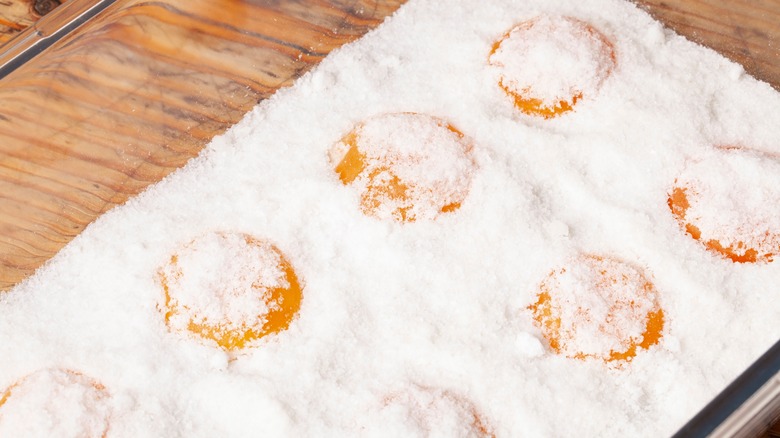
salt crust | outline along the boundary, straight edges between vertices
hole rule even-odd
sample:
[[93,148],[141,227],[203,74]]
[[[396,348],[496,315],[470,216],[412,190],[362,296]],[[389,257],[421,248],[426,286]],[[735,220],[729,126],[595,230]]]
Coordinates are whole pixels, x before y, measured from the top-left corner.
[[648,281],[641,272],[629,264],[592,256],[587,256],[571,262],[543,282],[543,290],[550,294],[556,314],[560,317],[560,331],[565,339],[561,343],[561,353],[570,357],[581,355],[593,357],[609,357],[609,351],[625,352],[634,344],[639,344],[643,338],[648,314],[657,310],[657,292],[651,288],[647,289]]
[[463,174],[472,171],[467,153],[470,148],[456,133],[448,129],[445,121],[434,120],[409,113],[401,113],[372,118],[358,128],[361,149],[369,160],[395,163],[394,170],[402,180],[420,181],[421,185],[430,186],[445,182],[457,182]]
[[[377,31],[329,56],[317,69],[263,103],[183,169],[95,222],[33,277],[0,298],[0,389],[37,370],[58,367],[77,370],[102,382],[111,395],[111,436],[365,436],[363,424],[382,424],[382,399],[414,384],[461,394],[491,421],[497,436],[663,436],[672,433],[780,336],[779,264],[736,264],[708,252],[681,230],[666,205],[668,191],[687,165],[713,152],[713,145],[740,145],[767,153],[779,154],[780,96],[768,86],[743,74],[738,66],[667,31],[630,3],[616,0],[490,0],[412,0]],[[223,230],[270,239],[286,255],[305,285],[301,309],[288,330],[267,338],[233,359],[223,350],[170,333],[157,307],[162,293],[154,275],[180,246],[203,234]],[[404,225],[364,216],[357,206],[356,195],[340,182],[327,158],[327,150],[357,123],[375,115],[408,110],[448,119],[473,140],[477,168],[466,200],[457,213]],[[528,309],[540,280],[577,252],[606,254],[628,261],[652,275],[668,323],[659,345],[638,354],[628,366],[613,370],[596,360],[581,361],[539,350],[532,337],[545,345]],[[516,24],[543,14],[577,17],[612,38],[618,57],[616,68],[593,99],[581,100],[573,111],[548,121],[521,116],[499,87],[486,64],[491,44]],[[416,427],[410,418],[405,424],[387,424],[377,435],[393,436]]]
[[777,254],[780,244],[780,158],[754,152],[730,148],[717,150],[690,163],[678,177],[676,185],[689,191],[688,200],[690,205],[686,213],[686,222],[696,225],[701,232],[700,241],[718,240],[723,247],[736,247],[741,243],[762,253]]
[[[397,431],[399,436],[427,438],[488,438],[491,433],[489,423],[469,402],[458,395],[440,390],[411,385],[400,392],[389,395],[376,407],[380,413],[378,422],[363,425],[365,436],[381,436],[389,430]],[[399,427],[405,427],[402,431]]]
[[250,243],[241,235],[221,233],[211,233],[199,237],[175,253],[176,264],[167,264],[162,273],[167,280],[172,307],[180,307],[188,311],[171,315],[169,322],[173,329],[186,330],[190,322],[258,330],[265,324],[265,317],[271,309],[267,300],[271,289],[290,287],[282,268],[280,257],[268,243]]
[[[390,196],[382,196],[380,205],[371,212],[380,218],[392,218],[399,208],[404,208],[412,200],[407,216],[416,220],[435,219],[440,213],[443,206],[454,203],[460,204],[467,195],[470,182],[474,172],[474,164],[470,156],[472,146],[467,138],[452,130],[446,121],[419,114],[403,113],[379,115],[360,124],[354,131],[358,150],[365,156],[366,168],[355,181],[350,184],[357,193],[365,193],[370,185],[398,178],[408,189],[403,199],[394,199]],[[336,144],[330,158],[334,167],[342,160],[348,147],[342,141]]]
[[588,31],[587,24],[569,17],[554,17],[543,15],[529,22],[521,24],[511,30],[490,59],[500,77],[500,81],[512,91],[522,96],[541,100],[544,106],[553,107],[561,101],[571,101],[573,96],[586,95],[590,98],[595,94],[614,66],[612,50],[595,34]]
[[[109,428],[110,405],[107,400],[109,395],[98,383],[85,376],[73,372],[56,369],[38,371],[16,383],[9,391],[0,411],[0,437],[30,437],[45,436],[101,438]],[[0,399],[5,395],[0,392]],[[57,432],[52,436],[52,430]]]

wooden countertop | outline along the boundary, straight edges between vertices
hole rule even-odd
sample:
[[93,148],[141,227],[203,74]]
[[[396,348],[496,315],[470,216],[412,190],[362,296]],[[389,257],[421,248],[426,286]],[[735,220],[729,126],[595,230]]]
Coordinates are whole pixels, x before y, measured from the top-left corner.
[[[333,49],[361,36],[397,8],[405,0],[293,0],[281,1],[235,0],[217,3],[209,0],[119,0],[95,18],[0,81],[0,290],[8,289],[34,271],[101,214],[158,181],[196,155],[209,140],[237,122],[252,107],[317,64]],[[636,1],[671,28],[743,64],[749,73],[780,88],[780,0],[640,0]],[[0,36],[9,19],[8,7],[23,4],[30,13],[30,0],[0,0]],[[30,24],[34,14],[15,24],[14,32]]]

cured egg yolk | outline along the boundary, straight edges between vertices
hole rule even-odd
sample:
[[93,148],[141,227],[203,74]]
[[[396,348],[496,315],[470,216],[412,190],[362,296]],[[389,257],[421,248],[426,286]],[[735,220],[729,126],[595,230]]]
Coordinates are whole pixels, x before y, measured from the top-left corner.
[[397,429],[398,424],[407,424],[411,426],[410,430],[405,431],[405,436],[439,436],[481,438],[495,438],[493,428],[473,403],[463,396],[447,390],[419,387],[415,387],[386,397],[380,414],[382,418],[378,422],[380,428],[389,423],[393,423],[393,428]]
[[668,195],[667,203],[672,214],[680,226],[691,238],[702,243],[707,250],[737,263],[772,262],[776,254],[780,253],[780,160],[756,152],[734,148],[719,148],[719,152],[711,156],[689,164],[676,180]]
[[298,312],[301,302],[301,287],[292,265],[277,247],[265,241],[246,234],[236,233],[211,233],[198,238],[181,248],[171,256],[169,261],[159,272],[159,279],[164,292],[164,319],[169,328],[176,332],[190,332],[227,350],[233,350],[245,348],[262,337],[285,330]]
[[540,16],[516,25],[494,43],[488,57],[488,64],[496,72],[498,85],[520,111],[526,114],[549,119],[573,110],[575,105],[586,96],[595,94],[616,66],[616,56],[614,46],[606,36],[591,25],[576,18],[562,16]]
[[432,220],[440,215],[457,211],[467,195],[475,165],[471,157],[472,145],[462,132],[444,120],[426,115],[414,113],[395,113],[378,116],[358,124],[331,149],[331,161],[342,183],[355,188],[359,193],[361,210],[367,215],[383,219],[390,219],[403,223],[412,222],[423,219]]
[[110,413],[109,394],[102,384],[77,372],[59,369],[46,369],[38,371],[19,380],[0,393],[0,436],[66,436],[94,438],[105,437],[109,429]]
[[653,284],[636,267],[615,259],[590,255],[577,258],[567,265],[552,271],[539,287],[536,303],[530,306],[535,321],[552,350],[567,357],[581,359],[594,358],[617,363],[632,360],[640,349],[647,349],[659,342],[664,328],[664,313],[658,302],[658,294]]

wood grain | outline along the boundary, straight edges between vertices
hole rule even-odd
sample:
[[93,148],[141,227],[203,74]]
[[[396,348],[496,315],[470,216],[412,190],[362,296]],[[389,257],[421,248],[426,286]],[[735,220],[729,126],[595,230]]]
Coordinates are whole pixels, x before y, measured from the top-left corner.
[[0,81],[0,290],[10,288],[42,264],[102,213],[159,180],[197,154],[208,141],[238,121],[252,107],[311,68],[334,49],[361,36],[400,6],[401,0],[382,1],[364,0],[231,1],[195,0],[131,1],[119,1],[81,29]]
[[757,438],[780,438],[780,420],[779,420],[774,423],[775,424],[770,425],[768,429],[762,434]]
[[0,0],[0,47],[42,17],[60,5],[63,2],[59,0]]
[[685,37],[715,50],[732,60],[743,65],[748,73],[780,90],[780,0],[636,0],[634,1],[661,22]]

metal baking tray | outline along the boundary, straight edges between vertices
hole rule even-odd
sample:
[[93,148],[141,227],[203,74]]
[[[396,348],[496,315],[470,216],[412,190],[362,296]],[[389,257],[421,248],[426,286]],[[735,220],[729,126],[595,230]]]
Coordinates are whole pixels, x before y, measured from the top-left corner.
[[775,423],[780,419],[780,340],[771,347],[771,348],[730,384],[674,435],[674,438],[701,437],[726,438],[750,438],[762,436]]

